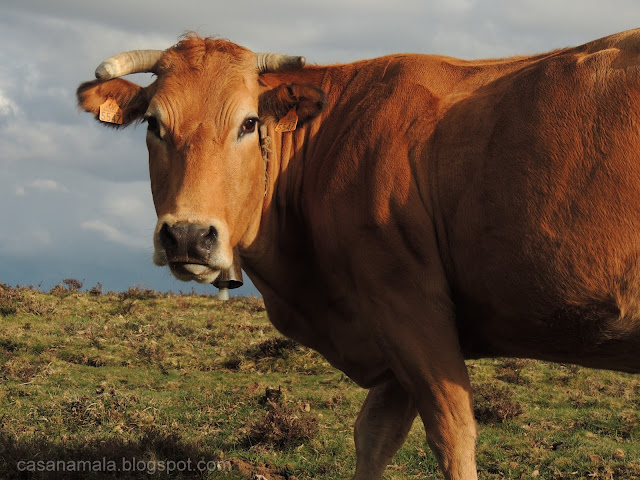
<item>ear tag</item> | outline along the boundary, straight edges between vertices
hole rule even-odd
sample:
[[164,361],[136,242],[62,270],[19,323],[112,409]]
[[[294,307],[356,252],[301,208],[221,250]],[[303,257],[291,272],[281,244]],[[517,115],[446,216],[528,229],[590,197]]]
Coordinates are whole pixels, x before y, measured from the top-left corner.
[[123,124],[123,112],[118,105],[114,98],[108,98],[100,107],[99,120],[103,122],[116,124],[121,125]]
[[298,118],[295,105],[282,119],[281,118],[275,128],[275,132],[288,132],[293,131],[297,128]]

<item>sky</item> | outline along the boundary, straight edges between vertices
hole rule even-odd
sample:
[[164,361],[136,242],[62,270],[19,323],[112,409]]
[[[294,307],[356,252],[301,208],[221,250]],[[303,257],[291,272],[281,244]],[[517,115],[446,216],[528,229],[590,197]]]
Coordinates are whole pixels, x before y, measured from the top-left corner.
[[[305,56],[310,63],[348,62],[398,52],[435,53],[471,59],[536,53],[578,44],[640,25],[640,2],[636,0],[393,0],[254,1],[184,0],[173,2],[141,0],[91,2],[86,0],[3,0],[0,6],[0,282],[12,285],[35,285],[47,290],[67,277],[82,280],[88,289],[100,282],[105,290],[123,291],[133,285],[167,291],[215,293],[214,287],[178,282],[166,269],[152,265],[152,235],[156,220],[149,188],[144,126],[118,131],[105,128],[75,107],[75,90],[80,82],[92,79],[98,63],[118,52],[135,49],[166,49],[187,31],[226,38],[255,51],[272,51]],[[234,293],[260,295],[245,276],[245,286]],[[150,83],[149,75],[135,75],[134,82]]]

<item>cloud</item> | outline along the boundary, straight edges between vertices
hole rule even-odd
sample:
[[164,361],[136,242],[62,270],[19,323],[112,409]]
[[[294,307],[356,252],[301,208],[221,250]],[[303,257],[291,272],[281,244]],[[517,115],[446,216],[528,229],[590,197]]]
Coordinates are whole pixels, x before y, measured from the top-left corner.
[[4,117],[15,116],[20,115],[21,111],[18,105],[11,99],[6,95],[7,94],[0,89],[0,117]]
[[126,248],[151,250],[153,243],[152,238],[156,222],[156,216],[152,202],[148,182],[130,182],[126,183],[112,182],[103,185],[98,193],[99,201],[93,208],[93,213],[99,217],[84,221],[80,224],[83,230],[101,233],[107,241],[118,244]]
[[[185,288],[151,265],[152,234],[156,219],[149,190],[144,129],[111,130],[103,127],[75,107],[75,89],[80,82],[92,79],[96,65],[117,52],[139,48],[167,48],[189,29],[204,35],[219,35],[257,51],[275,51],[305,55],[311,63],[344,62],[397,52],[437,53],[467,58],[494,57],[539,52],[567,45],[574,45],[634,26],[640,17],[640,3],[635,0],[568,0],[560,2],[556,0],[373,0],[298,2],[294,9],[287,0],[272,0],[269,4],[250,2],[226,2],[223,9],[218,2],[191,0],[170,3],[159,8],[156,0],[93,2],[82,0],[26,0],[0,3],[0,204],[11,207],[0,209],[0,275],[23,275],[0,278],[6,282],[32,274],[32,284],[46,278],[74,276],[84,279],[99,272],[107,277],[93,280],[127,287],[131,278],[159,288]],[[149,82],[148,76],[136,76],[134,81]]]
[[25,185],[20,185],[16,186],[14,191],[17,196],[25,196],[29,190],[36,191],[43,193],[70,193],[70,190],[64,185],[53,179],[36,179]]
[[28,184],[28,187],[45,192],[54,192],[69,193],[69,189],[65,186],[54,180],[50,179],[37,179]]
[[144,187],[145,194],[143,199],[139,192],[135,194],[126,193],[117,195],[112,194],[104,201],[104,207],[110,214],[133,223],[139,223],[142,219],[147,220],[156,216],[150,205],[148,195],[148,187],[145,182]]
[[82,223],[81,227],[85,230],[97,232],[103,234],[108,241],[121,245],[132,248],[144,249],[148,247],[148,243],[140,238],[131,236],[119,230],[115,227],[101,220],[90,220]]

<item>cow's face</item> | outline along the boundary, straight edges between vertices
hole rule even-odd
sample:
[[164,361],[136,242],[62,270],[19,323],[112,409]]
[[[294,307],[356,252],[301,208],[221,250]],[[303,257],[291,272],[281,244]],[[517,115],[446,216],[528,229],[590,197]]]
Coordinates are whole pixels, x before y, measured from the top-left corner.
[[213,281],[221,269],[230,268],[233,259],[232,248],[243,239],[258,221],[265,189],[265,166],[261,154],[258,130],[258,107],[259,89],[252,53],[241,50],[233,53],[217,52],[207,55],[196,69],[186,60],[183,52],[169,51],[163,58],[156,90],[144,115],[148,124],[147,137],[152,194],[158,217],[154,238],[154,262],[159,265],[169,265],[174,275],[183,280]]
[[[259,80],[254,53],[228,42],[190,37],[160,55],[152,70],[159,76],[154,83],[144,88],[118,78],[84,84],[78,89],[79,106],[84,109],[98,115],[100,105],[108,98],[114,98],[123,111],[124,126],[136,120],[146,120],[148,127],[146,139],[148,149],[152,193],[158,219],[154,235],[154,262],[159,265],[167,265],[178,279],[211,283],[222,270],[231,267],[235,245],[251,243],[259,228],[266,186],[265,165],[260,146],[259,123],[281,114],[305,99],[305,95],[294,95],[300,86],[288,84],[266,87]],[[312,92],[312,102],[321,108],[322,92]],[[268,111],[260,106],[269,104]]]

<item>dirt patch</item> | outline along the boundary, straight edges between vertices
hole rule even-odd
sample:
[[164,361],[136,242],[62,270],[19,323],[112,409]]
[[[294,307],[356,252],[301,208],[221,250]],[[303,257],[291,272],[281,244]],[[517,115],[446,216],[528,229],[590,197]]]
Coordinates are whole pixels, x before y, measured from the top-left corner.
[[289,352],[298,348],[299,344],[293,340],[282,337],[276,337],[264,341],[258,344],[245,353],[247,357],[256,360],[264,358],[277,358],[285,356]]
[[261,463],[254,465],[239,459],[233,458],[230,461],[234,469],[237,469],[239,473],[249,480],[298,480],[297,477],[279,472],[275,468],[267,466]]
[[269,402],[269,412],[261,419],[251,424],[248,429],[248,433],[246,443],[250,445],[260,444],[279,449],[285,449],[291,447],[297,446],[313,438],[318,433],[318,422],[316,417],[310,414],[297,412],[290,408],[273,402]]
[[523,408],[521,404],[513,398],[513,392],[506,386],[495,383],[484,383],[473,386],[474,400],[474,414],[478,422],[486,424],[498,423],[502,423],[523,414]]

